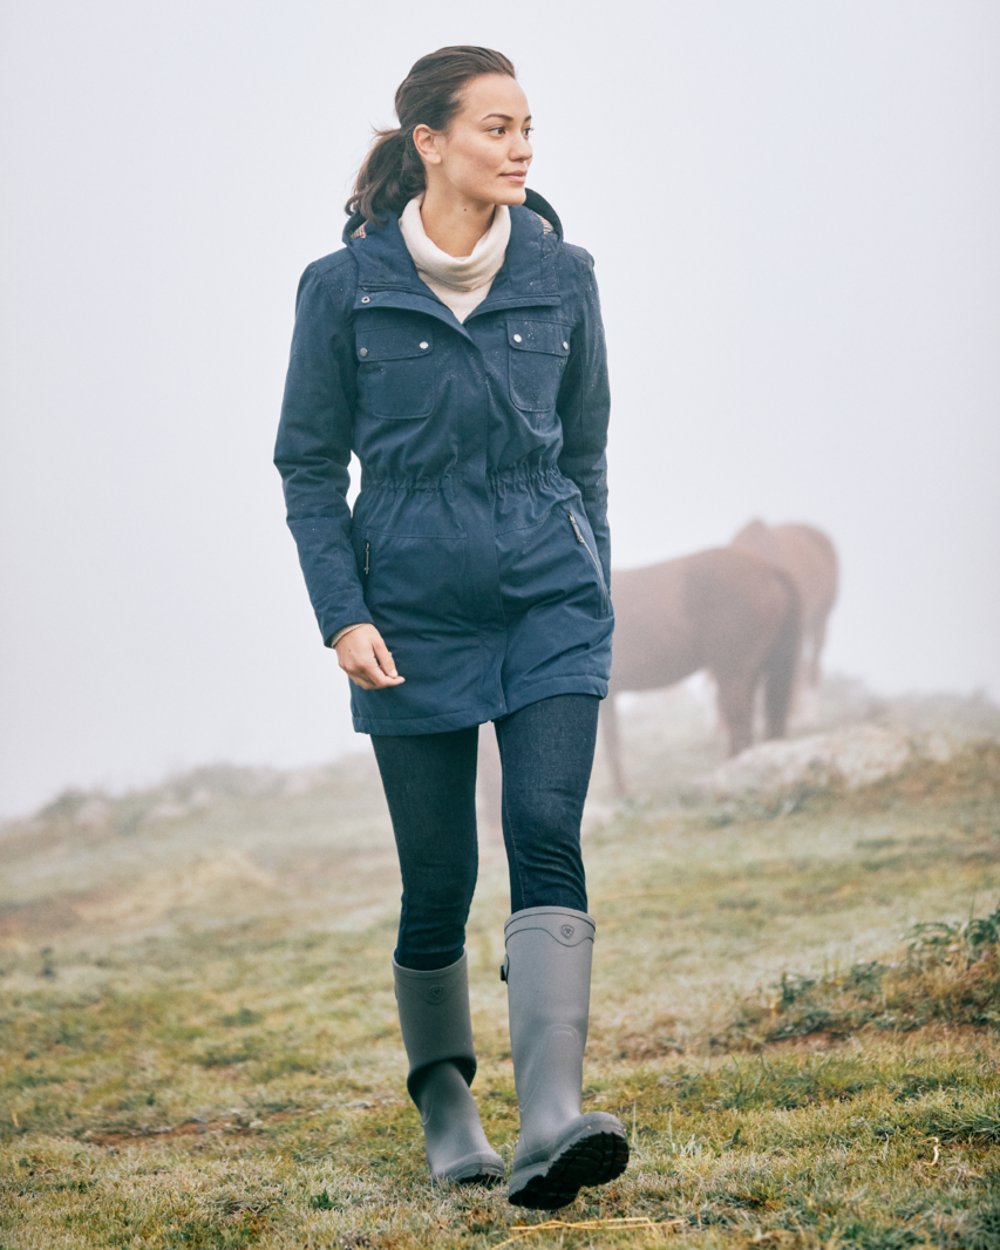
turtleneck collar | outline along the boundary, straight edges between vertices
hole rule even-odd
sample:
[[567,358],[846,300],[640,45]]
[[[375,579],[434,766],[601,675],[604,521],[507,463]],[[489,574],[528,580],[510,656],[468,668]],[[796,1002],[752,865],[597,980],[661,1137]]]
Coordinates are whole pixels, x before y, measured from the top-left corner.
[[419,194],[408,202],[399,217],[399,227],[407,248],[421,277],[425,279],[429,277],[434,283],[459,291],[471,292],[488,285],[502,266],[511,231],[510,213],[507,205],[496,205],[491,225],[476,243],[470,255],[463,257],[454,257],[445,252],[429,239],[424,229],[420,212],[423,195]]

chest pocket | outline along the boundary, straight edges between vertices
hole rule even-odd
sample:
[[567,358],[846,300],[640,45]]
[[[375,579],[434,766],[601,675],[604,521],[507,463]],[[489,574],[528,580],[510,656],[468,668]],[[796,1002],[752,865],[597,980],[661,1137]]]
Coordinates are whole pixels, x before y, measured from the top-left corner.
[[557,395],[562,375],[570,350],[570,327],[564,324],[511,318],[507,323],[509,386],[511,400],[518,409],[536,412],[555,410]]
[[433,335],[430,331],[421,327],[374,327],[367,330],[363,326],[356,331],[356,356],[358,363],[358,392],[362,407],[378,417],[401,420],[418,418],[428,415],[434,407],[436,388]]

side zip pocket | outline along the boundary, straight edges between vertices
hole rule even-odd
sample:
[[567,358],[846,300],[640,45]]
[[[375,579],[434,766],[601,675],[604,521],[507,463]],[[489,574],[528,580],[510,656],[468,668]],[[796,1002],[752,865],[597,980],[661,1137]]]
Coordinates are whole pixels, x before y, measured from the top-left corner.
[[370,571],[370,559],[371,547],[370,540],[366,540],[365,545],[364,568],[364,573],[367,578]]
[[607,610],[609,597],[602,567],[598,558],[588,545],[573,510],[567,509],[567,514],[578,542],[584,549],[592,563],[601,588],[605,610]]

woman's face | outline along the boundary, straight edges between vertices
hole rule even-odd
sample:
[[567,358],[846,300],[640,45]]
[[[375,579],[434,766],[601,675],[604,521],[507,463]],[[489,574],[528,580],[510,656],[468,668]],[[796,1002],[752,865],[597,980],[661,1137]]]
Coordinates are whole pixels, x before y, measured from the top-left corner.
[[428,187],[476,204],[522,204],[525,198],[525,179],[532,157],[529,135],[531,130],[527,98],[515,79],[505,74],[493,73],[476,76],[467,82],[461,93],[461,106],[444,132],[418,126],[414,132],[414,140],[425,162]]

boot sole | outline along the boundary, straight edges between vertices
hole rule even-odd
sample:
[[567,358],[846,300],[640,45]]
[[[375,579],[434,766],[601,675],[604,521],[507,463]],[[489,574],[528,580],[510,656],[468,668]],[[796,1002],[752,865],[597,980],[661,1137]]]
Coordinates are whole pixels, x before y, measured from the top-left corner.
[[456,1175],[446,1174],[433,1178],[435,1183],[441,1185],[482,1185],[488,1187],[495,1187],[503,1181],[503,1172],[476,1170]]
[[502,1160],[497,1155],[493,1159],[471,1156],[465,1162],[459,1161],[448,1170],[431,1176],[434,1185],[471,1185],[476,1184],[493,1187],[503,1181],[504,1171]]
[[567,1205],[575,1199],[580,1189],[609,1182],[625,1172],[629,1157],[629,1147],[626,1138],[617,1131],[592,1130],[571,1141],[547,1163],[533,1165],[512,1178],[508,1199],[512,1204],[533,1209],[552,1210]]

